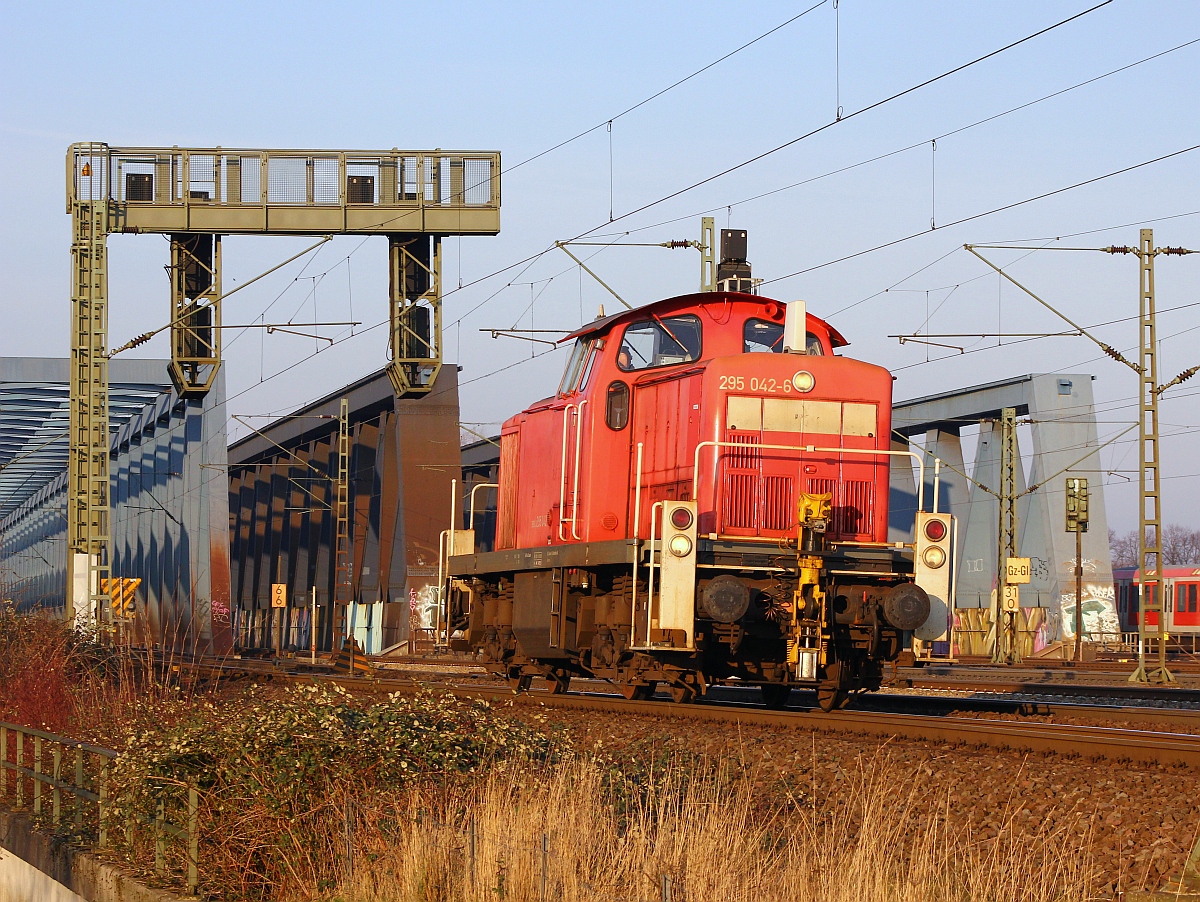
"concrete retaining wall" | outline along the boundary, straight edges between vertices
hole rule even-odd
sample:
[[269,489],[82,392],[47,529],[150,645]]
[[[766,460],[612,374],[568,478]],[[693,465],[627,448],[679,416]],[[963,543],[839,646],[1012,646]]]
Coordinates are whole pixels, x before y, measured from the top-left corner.
[[36,831],[28,816],[0,809],[0,902],[157,902],[176,902],[189,898],[142,885],[96,857]]

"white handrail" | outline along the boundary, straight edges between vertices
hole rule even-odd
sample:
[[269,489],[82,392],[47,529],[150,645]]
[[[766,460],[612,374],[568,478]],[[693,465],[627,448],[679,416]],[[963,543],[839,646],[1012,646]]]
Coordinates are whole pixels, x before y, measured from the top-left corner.
[[649,565],[647,611],[647,621],[645,647],[652,647],[652,637],[651,630],[654,594],[654,574],[655,570],[654,559],[656,535],[655,524],[655,513],[659,508],[663,508],[664,527],[665,534],[665,501],[660,501],[652,504],[649,545]]
[[570,402],[563,408],[563,420],[561,450],[560,481],[559,515],[558,524],[558,537],[560,541],[564,541],[563,530],[563,525],[566,520],[564,516],[566,483],[567,445],[570,416],[572,409],[576,408],[575,402]]
[[[438,601],[439,618],[443,617],[443,612],[446,594],[444,590],[446,580],[443,576],[443,570],[448,571],[448,560],[444,560],[444,553],[446,546],[446,540],[451,530],[444,530],[439,534],[438,551],[438,581],[436,589]],[[441,632],[441,622],[434,626],[434,632],[435,637]],[[448,613],[446,617],[448,622]]]
[[485,488],[499,488],[499,484],[485,483],[480,483],[473,486],[470,495],[470,528],[474,530],[475,508],[475,497],[477,490]]
[[638,546],[640,523],[640,504],[643,458],[643,443],[638,441],[636,459],[635,496],[635,505],[633,519],[632,579],[631,596],[631,644],[636,641],[636,627],[635,623],[636,611],[639,548]]
[[695,447],[692,498],[698,501],[700,471],[699,467],[701,451],[706,447],[723,448],[735,448],[755,450],[769,450],[794,451],[808,453],[855,454],[893,456],[907,456],[916,461],[919,469],[918,492],[918,510],[924,510],[924,482],[925,464],[922,456],[912,451],[817,447],[812,445],[802,446],[794,446],[755,444],[740,442],[714,441],[702,441]]
[[[456,544],[457,494],[457,478],[451,480],[451,517],[446,549],[446,581],[449,582],[449,557],[453,555],[456,548]],[[445,596],[440,599],[444,608],[446,645],[448,646],[450,637],[449,608],[449,592],[442,592],[439,587],[439,593]],[[439,586],[444,585],[440,581]]]
[[576,407],[576,437],[573,482],[573,502],[571,522],[571,530],[572,538],[578,541],[580,537],[577,532],[577,526],[578,516],[580,463],[583,427],[583,407],[589,403],[587,399],[582,399]]

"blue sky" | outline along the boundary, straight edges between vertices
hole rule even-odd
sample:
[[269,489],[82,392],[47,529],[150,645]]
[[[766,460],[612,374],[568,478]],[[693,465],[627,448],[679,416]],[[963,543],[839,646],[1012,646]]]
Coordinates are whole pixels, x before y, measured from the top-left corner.
[[[616,217],[815,128],[888,96],[1094,5],[1087,2],[841,2],[828,3],[614,123],[611,140],[605,127],[504,176],[501,235],[446,241],[449,295],[445,300],[447,357],[463,365],[462,419],[480,432],[553,389],[564,361],[560,351],[530,360],[530,346],[478,330],[513,326],[570,329],[616,302],[557,250],[494,278],[481,278],[584,231],[642,241],[697,237],[702,211],[749,232],[751,262],[772,297],[803,298],[851,339],[849,353],[893,368],[898,399],[1033,371],[1094,372],[1103,435],[1134,421],[1135,377],[1082,339],[1065,337],[996,347],[968,340],[969,355],[888,339],[923,327],[928,299],[933,332],[1060,331],[1061,324],[960,249],[961,244],[1084,234],[1060,244],[1136,244],[1138,224],[1154,219],[1157,243],[1200,247],[1200,214],[1200,162],[1200,150],[950,228],[930,228],[1032,197],[1200,143],[1199,43],[956,134],[950,132],[1200,37],[1200,8],[1195,3],[1118,0],[1070,24],[611,226],[610,199]],[[69,221],[63,207],[63,153],[73,140],[100,140],[115,145],[486,149],[501,151],[509,167],[609,118],[813,5],[804,4],[372,4],[5,4],[0,9],[0,262],[6,320],[0,354],[66,355]],[[269,317],[311,319],[322,319],[379,322],[387,313],[384,239],[342,238],[229,299],[226,322],[252,322],[274,301]],[[287,334],[226,336],[231,414],[282,412],[380,367],[385,361],[386,333],[377,327],[312,357],[315,342]],[[1135,260],[1093,254],[997,253],[1016,276],[1086,325],[1136,313]],[[112,344],[167,322],[166,241],[154,236],[111,238]],[[1200,457],[1190,451],[1200,429],[1200,395],[1190,383],[1164,397],[1164,423],[1165,519],[1200,526]],[[588,264],[634,304],[693,290],[699,273],[695,251],[611,248]],[[305,246],[299,239],[231,238],[224,245],[227,287],[250,278]],[[1200,362],[1198,307],[1161,316],[1163,379]],[[1200,256],[1159,261],[1159,307],[1191,303],[1200,284]],[[1112,525],[1127,529],[1136,515],[1136,484],[1111,475],[1108,495]],[[916,148],[747,203],[738,201],[915,144]],[[1136,465],[1136,446],[1126,441],[1106,449],[1104,461],[1116,471]],[[1097,330],[1118,348],[1136,344],[1136,324],[1127,321]],[[829,261],[920,232],[908,241],[834,265]],[[137,353],[166,356],[161,338]]]

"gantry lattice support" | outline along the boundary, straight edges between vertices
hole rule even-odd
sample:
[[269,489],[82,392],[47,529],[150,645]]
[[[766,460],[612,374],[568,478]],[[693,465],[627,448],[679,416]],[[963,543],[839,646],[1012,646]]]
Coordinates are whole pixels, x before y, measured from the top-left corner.
[[221,236],[201,233],[184,233],[171,235],[171,343],[172,355],[169,372],[176,390],[184,397],[203,396],[211,389],[221,362]]
[[1016,408],[1002,408],[1000,420],[1000,474],[996,593],[995,646],[992,660],[997,663],[1020,663],[1021,655],[1018,639],[1020,611],[1019,605],[1013,610],[1007,599],[1007,558],[1017,557],[1017,464],[1019,460],[1016,436]]
[[[1162,581],[1156,578],[1152,581],[1150,574],[1157,574],[1162,565],[1160,498],[1159,493],[1159,395],[1154,287],[1154,259],[1157,254],[1151,229],[1141,229],[1139,246],[1140,303],[1139,444],[1139,552],[1140,584],[1138,665],[1130,680],[1136,682],[1174,682],[1166,663],[1166,642]],[[1146,670],[1145,650],[1151,639],[1157,643],[1158,668],[1150,673]],[[1152,631],[1147,621],[1149,613],[1156,614]]]
[[349,452],[350,448],[348,398],[342,398],[340,402],[337,454],[338,465],[335,486],[335,568],[334,603],[347,606],[353,600],[349,528]]
[[430,391],[441,367],[442,329],[441,279],[442,273],[441,237],[422,234],[391,234],[389,240],[390,361],[388,372],[397,396],[403,398]]
[[107,593],[109,570],[110,512],[108,374],[107,337],[108,314],[106,245],[110,213],[103,145],[81,145],[78,154],[79,189],[71,195],[72,233],[71,364],[70,383],[69,458],[67,511],[68,527],[68,561],[65,606],[65,619],[80,626],[97,625],[112,615]]
[[[392,383],[400,397],[429,393],[441,364],[441,238],[448,235],[495,235],[500,229],[500,154],[493,152],[382,150],[283,150],[207,148],[115,148],[98,142],[70,146],[66,164],[67,211],[73,218],[72,357],[70,463],[68,530],[73,568],[66,599],[68,615],[111,610],[103,589],[108,572],[109,508],[107,393],[107,311],[105,245],[108,233],[171,235],[171,378],[181,395],[201,396],[210,389],[220,365],[221,235],[390,235]],[[131,348],[157,333],[149,331],[126,345]]]

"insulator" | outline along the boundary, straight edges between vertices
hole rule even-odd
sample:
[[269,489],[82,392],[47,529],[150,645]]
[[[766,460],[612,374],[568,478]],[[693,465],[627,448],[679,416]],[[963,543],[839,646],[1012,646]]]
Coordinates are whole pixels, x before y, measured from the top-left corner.
[[1166,255],[1183,255],[1191,253],[1193,252],[1183,247],[1166,247],[1159,249],[1159,252]]
[[1124,254],[1133,253],[1134,249],[1128,246],[1111,246],[1104,249],[1107,252],[1111,254]]
[[672,241],[664,242],[662,246],[672,249],[686,248],[690,246],[690,242],[686,240],[670,240]]

